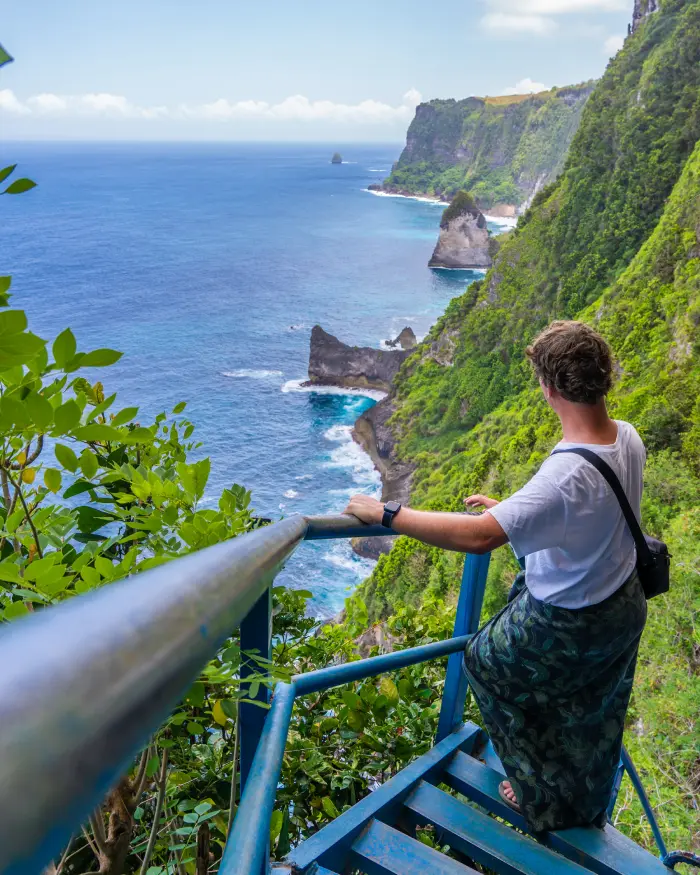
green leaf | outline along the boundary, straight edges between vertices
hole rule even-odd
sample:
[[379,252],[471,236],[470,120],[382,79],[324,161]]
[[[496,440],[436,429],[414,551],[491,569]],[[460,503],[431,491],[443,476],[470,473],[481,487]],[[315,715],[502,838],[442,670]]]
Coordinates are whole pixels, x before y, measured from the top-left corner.
[[31,418],[37,428],[43,431],[48,429],[54,418],[54,411],[49,401],[41,395],[37,393],[31,393],[26,398],[24,402]]
[[12,620],[16,619],[29,613],[29,610],[22,600],[21,601],[13,602],[6,607],[4,611],[4,615],[5,619]]
[[379,690],[380,694],[386,697],[390,706],[397,704],[399,700],[399,692],[393,680],[387,676],[385,676],[380,679]]
[[8,194],[18,194],[23,193],[37,186],[36,183],[27,178],[21,178],[11,183],[5,190],[3,193]]
[[347,724],[354,732],[362,732],[365,724],[365,715],[359,711],[349,711],[347,717]]
[[179,402],[173,409],[172,413],[176,415],[182,413],[185,409],[187,405],[187,402]]
[[159,769],[160,761],[158,754],[149,760],[146,767],[146,775],[149,777],[153,777]]
[[46,486],[51,492],[56,493],[60,490],[62,483],[62,476],[59,470],[53,468],[49,468],[44,471],[44,482]]
[[55,431],[61,434],[65,434],[70,432],[79,425],[81,417],[81,410],[75,399],[70,400],[59,406],[54,412]]
[[12,280],[11,276],[4,275],[0,277],[0,296],[5,294],[10,290]]
[[62,368],[72,360],[76,354],[77,348],[75,337],[70,329],[65,329],[55,340],[52,347],[53,356],[57,365]]
[[95,489],[95,484],[89,482],[84,480],[78,480],[67,488],[63,494],[63,498],[67,499],[88,491]]
[[200,816],[205,814],[211,810],[214,806],[209,802],[205,801],[195,806],[194,811]]
[[81,454],[80,459],[80,467],[85,477],[90,480],[96,475],[98,468],[98,461],[96,455],[86,448]]
[[133,420],[138,413],[139,407],[129,407],[123,409],[112,419],[110,424],[114,427],[117,427],[125,424]]
[[0,562],[0,580],[7,582],[17,583],[21,581],[21,579],[19,572],[19,567],[11,561]]
[[364,710],[364,705],[362,699],[358,694],[350,691],[344,691],[341,696],[345,704],[352,710]]
[[126,434],[124,439],[125,443],[149,443],[153,440],[154,436],[150,429],[143,427],[139,427],[130,431]]
[[[2,182],[9,176],[13,173],[17,166],[17,164],[13,164],[4,168],[0,170],[0,182]],[[0,50],[0,64],[2,60],[2,50]]]
[[270,822],[270,840],[273,845],[275,844],[280,835],[284,819],[284,813],[280,810],[275,810],[272,814]]
[[124,436],[120,431],[110,426],[102,424],[91,424],[75,429],[74,435],[77,439],[89,442],[102,442],[111,441],[122,442]]
[[26,331],[28,323],[26,313],[20,310],[5,310],[0,313],[0,335],[16,335]]
[[105,348],[95,350],[85,354],[80,363],[80,367],[106,367],[114,364],[121,359],[123,353],[110,349]]
[[54,450],[56,458],[61,466],[72,473],[76,471],[79,463],[78,458],[72,449],[67,446],[61,444],[57,444]]
[[330,797],[327,796],[322,798],[321,802],[323,810],[329,817],[334,818],[338,817],[340,813]]
[[204,728],[201,724],[197,722],[192,721],[187,724],[187,730],[189,734],[194,735],[200,735],[204,733]]

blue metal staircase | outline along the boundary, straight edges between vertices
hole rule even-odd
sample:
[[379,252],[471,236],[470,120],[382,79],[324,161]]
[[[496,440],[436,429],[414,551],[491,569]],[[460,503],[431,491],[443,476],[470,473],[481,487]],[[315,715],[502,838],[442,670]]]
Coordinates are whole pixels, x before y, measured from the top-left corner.
[[[464,647],[478,627],[490,557],[467,556],[452,639],[306,673],[276,685],[269,710],[241,703],[241,802],[218,870],[221,875],[460,875],[486,870],[499,875],[575,875],[651,875],[670,872],[678,862],[700,867],[698,856],[666,850],[655,816],[628,755],[623,755],[609,812],[613,811],[623,771],[628,773],[640,797],[658,844],[658,859],[613,829],[577,828],[530,837],[523,818],[504,803],[497,792],[504,770],[484,730],[463,720],[468,685],[461,667]],[[205,664],[239,625],[242,650],[271,653],[271,588],[275,575],[303,540],[386,535],[386,530],[363,527],[352,517],[291,518],[23,619],[0,632],[0,875],[36,875],[57,855],[186,692]],[[269,830],[295,698],[445,656],[449,657],[435,747],[297,847],[280,863],[269,861]],[[437,847],[420,842],[415,830],[432,825]],[[262,687],[257,696],[266,705],[270,694]]]

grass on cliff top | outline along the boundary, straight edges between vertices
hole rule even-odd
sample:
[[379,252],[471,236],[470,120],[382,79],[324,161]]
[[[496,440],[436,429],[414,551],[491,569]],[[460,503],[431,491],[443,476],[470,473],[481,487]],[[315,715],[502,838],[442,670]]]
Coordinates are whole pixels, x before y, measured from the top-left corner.
[[515,95],[506,95],[489,97],[489,96],[482,98],[487,105],[498,106],[504,106],[521,103],[532,98],[541,98],[545,96],[550,92],[544,91],[535,93]]

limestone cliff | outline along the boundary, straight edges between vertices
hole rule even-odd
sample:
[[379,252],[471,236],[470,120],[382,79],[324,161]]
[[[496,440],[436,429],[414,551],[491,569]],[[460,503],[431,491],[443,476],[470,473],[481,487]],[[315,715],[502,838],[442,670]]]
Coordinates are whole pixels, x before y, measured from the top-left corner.
[[460,192],[443,214],[438,242],[429,263],[429,267],[438,268],[486,269],[491,268],[490,239],[486,219],[476,205],[472,197],[465,192]]
[[388,391],[402,364],[410,354],[409,350],[386,351],[367,347],[357,347],[346,345],[318,325],[313,328],[311,335],[309,366],[309,381],[307,385],[330,385],[340,387]]
[[659,0],[635,0],[632,25],[631,29],[634,34],[641,24],[647,17],[655,12],[659,10]]
[[[589,82],[580,85],[550,90],[539,94],[489,98],[470,97],[464,100],[435,100],[419,105],[408,131],[406,145],[390,176],[382,185],[383,190],[390,193],[432,196],[450,199],[460,190],[472,191],[481,209],[521,207],[561,172],[569,146],[579,125],[581,114],[595,83]],[[639,0],[654,4],[657,0]]]

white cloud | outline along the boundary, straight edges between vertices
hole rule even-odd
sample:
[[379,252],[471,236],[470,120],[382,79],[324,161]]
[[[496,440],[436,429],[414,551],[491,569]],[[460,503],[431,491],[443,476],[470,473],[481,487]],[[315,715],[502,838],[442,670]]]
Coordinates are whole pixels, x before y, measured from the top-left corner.
[[149,119],[169,118],[178,120],[197,119],[224,121],[240,119],[261,119],[287,121],[327,121],[360,124],[378,124],[395,121],[404,121],[411,118],[416,106],[423,99],[417,90],[411,88],[403,97],[402,102],[395,106],[371,99],[355,104],[336,103],[328,100],[311,100],[303,95],[293,95],[274,105],[264,101],[248,100],[232,102],[225,98],[198,105],[182,105],[172,108],[164,106],[144,107],[134,104],[124,96],[107,93],[91,93],[80,95],[61,95],[46,93],[35,95],[22,102],[10,90],[0,91],[0,110],[23,115],[99,116],[112,118]]
[[515,14],[536,16],[541,15],[553,15],[592,12],[600,11],[604,12],[625,11],[630,5],[629,0],[486,0],[490,6],[497,9]]
[[537,15],[523,14],[513,14],[502,12],[488,13],[481,19],[481,23],[487,30],[504,33],[526,33],[544,35],[552,33],[557,27],[556,22],[549,18]]
[[550,35],[558,29],[557,16],[574,13],[622,11],[628,8],[630,0],[485,0],[488,11],[481,19],[481,25],[488,30],[506,35],[519,33],[541,35]]
[[11,90],[5,89],[0,91],[0,111],[4,111],[15,114],[26,114],[30,113],[29,108],[19,101]]
[[504,89],[502,93],[504,95],[516,95],[532,93],[538,93],[549,90],[547,86],[543,83],[537,82],[529,78],[524,78],[517,83],[512,87]]
[[625,41],[625,37],[621,35],[612,35],[605,40],[604,47],[605,52],[610,58],[623,48]]

